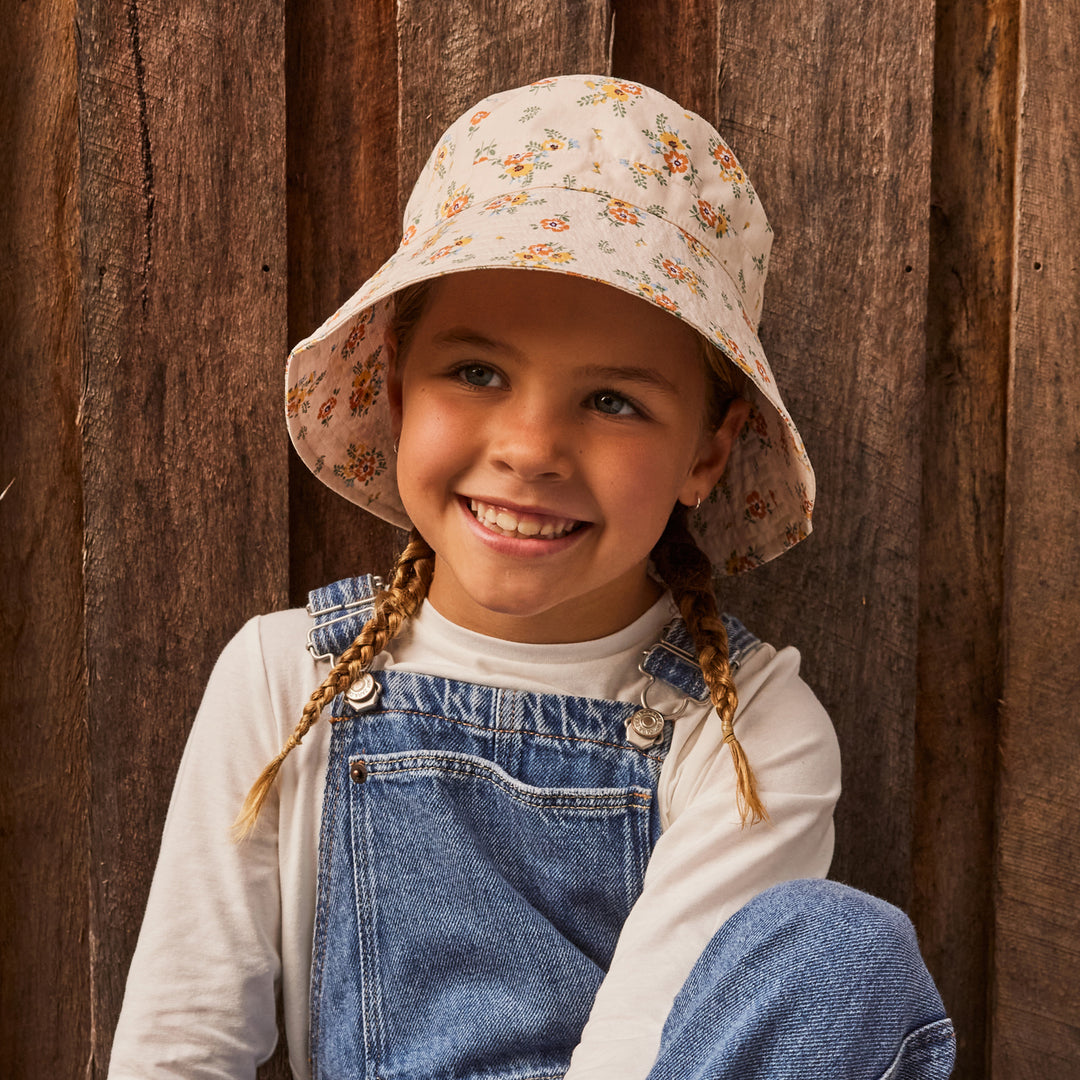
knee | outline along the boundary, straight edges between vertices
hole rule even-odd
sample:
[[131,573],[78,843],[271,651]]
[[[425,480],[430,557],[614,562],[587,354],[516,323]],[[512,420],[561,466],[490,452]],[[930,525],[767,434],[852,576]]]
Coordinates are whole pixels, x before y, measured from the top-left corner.
[[723,927],[745,941],[752,938],[770,954],[774,968],[785,968],[796,976],[815,971],[817,983],[827,971],[828,980],[846,993],[896,994],[940,1001],[920,954],[915,929],[905,913],[890,903],[842,884],[826,880],[796,880],[775,886],[752,900]]

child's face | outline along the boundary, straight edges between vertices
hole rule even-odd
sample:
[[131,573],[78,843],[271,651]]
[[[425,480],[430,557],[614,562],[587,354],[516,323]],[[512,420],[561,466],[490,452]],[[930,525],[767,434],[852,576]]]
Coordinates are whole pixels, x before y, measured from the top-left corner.
[[437,555],[429,599],[444,616],[476,632],[512,640],[543,642],[585,640],[615,632],[643,613],[660,594],[647,574],[647,560],[677,499],[689,505],[709,492],[724,468],[733,435],[746,417],[745,403],[735,403],[719,432],[705,430],[706,376],[694,331],[646,302],[599,283],[541,271],[483,270],[450,275],[436,282],[403,356],[394,357],[390,393],[399,434],[398,483],[404,508]]

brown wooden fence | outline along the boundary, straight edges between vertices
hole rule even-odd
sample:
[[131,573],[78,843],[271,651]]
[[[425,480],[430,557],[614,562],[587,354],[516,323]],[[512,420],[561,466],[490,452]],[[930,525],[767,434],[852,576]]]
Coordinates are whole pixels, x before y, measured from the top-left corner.
[[[0,1071],[13,1078],[103,1076],[176,762],[215,653],[249,614],[301,601],[309,587],[386,562],[398,536],[324,491],[289,454],[280,411],[283,355],[368,275],[395,243],[405,192],[440,128],[481,95],[550,74],[590,70],[648,81],[715,121],[748,167],[777,231],[763,333],[819,474],[817,530],[809,543],[730,588],[724,604],[765,636],[801,647],[805,673],[835,717],[847,761],[834,874],[910,910],[960,1035],[959,1078],[1073,1078],[1080,1073],[1080,751],[1077,744],[1080,494],[1080,78],[1080,1],[780,0],[302,0],[272,1],[4,0],[0,26],[0,306],[4,346],[0,526],[0,691],[6,735],[0,748]],[[287,1076],[281,1055],[264,1075]]]

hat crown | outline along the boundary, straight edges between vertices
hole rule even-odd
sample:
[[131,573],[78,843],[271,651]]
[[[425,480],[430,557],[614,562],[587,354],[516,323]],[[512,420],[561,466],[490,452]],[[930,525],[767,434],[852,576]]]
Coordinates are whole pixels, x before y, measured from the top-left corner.
[[576,190],[626,204],[628,213],[649,213],[681,229],[690,244],[700,244],[725,270],[747,318],[755,329],[759,323],[772,233],[759,199],[737,158],[712,125],[655,90],[628,81],[599,76],[574,75],[541,80],[526,87],[491,95],[454,123],[439,140],[424,167],[407,206],[404,220],[405,244],[411,235],[436,230],[464,210],[481,208],[495,215],[526,201],[542,199],[544,189]]

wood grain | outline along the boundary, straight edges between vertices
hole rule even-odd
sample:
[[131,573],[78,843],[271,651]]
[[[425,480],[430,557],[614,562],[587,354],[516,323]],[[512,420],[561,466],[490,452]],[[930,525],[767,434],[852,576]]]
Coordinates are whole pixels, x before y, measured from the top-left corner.
[[78,11],[84,272],[85,394],[82,413],[90,756],[94,793],[91,816],[91,974],[94,1027],[88,1075],[102,1077],[180,751],[212,663],[222,646],[248,616],[284,605],[287,585],[287,465],[278,406],[285,339],[284,50],[282,8],[273,4],[245,8],[194,2],[177,9],[83,0]]
[[578,73],[607,74],[610,70],[610,10],[604,0],[579,0],[573,3],[552,3],[548,0],[448,0],[435,6],[426,0],[398,0],[398,52],[400,99],[399,136],[399,208],[402,213],[413,184],[441,132],[469,107],[487,95],[554,75]]
[[82,636],[82,509],[77,422],[81,377],[78,316],[76,82],[72,3],[56,0],[43,4],[4,3],[0,16],[0,240],[0,332],[4,385],[0,442],[0,504],[0,708],[7,734],[0,744],[0,1038],[5,1075],[15,1078],[76,1076],[84,1066],[90,1036],[87,823],[89,780],[86,753],[86,691]]
[[615,9],[612,63],[612,74],[651,86],[715,123],[719,110],[718,9],[714,0],[620,0]]
[[870,2],[760,5],[732,0],[717,5],[719,126],[752,176],[776,232],[762,328],[763,340],[816,469],[819,484],[814,533],[806,543],[758,571],[724,584],[724,604],[764,637],[802,649],[803,674],[833,716],[845,755],[844,794],[838,809],[834,875],[906,907],[911,899],[911,788],[914,756],[915,664],[925,304],[927,282],[933,20],[929,2],[896,8]]
[[1021,7],[1013,327],[1008,416],[1003,623],[1004,691],[999,747],[993,977],[991,981],[992,1075],[1013,1080],[1061,1080],[1076,1076],[1080,1057],[1080,808],[1080,748],[1076,736],[1080,678],[1079,592],[1076,537],[1080,534],[1080,330],[1075,312],[1080,289],[1080,241],[1074,224],[1080,205],[1080,86],[1075,77],[1080,51],[1080,2],[1051,6],[1038,1]]
[[913,802],[915,819],[913,915],[925,955],[958,1032],[957,1080],[980,1080],[987,1075],[986,988],[990,974],[991,895],[998,702],[1002,692],[999,655],[1002,602],[1001,550],[1004,515],[1005,418],[1012,277],[1012,222],[1018,23],[1013,0],[974,6],[949,0],[937,4],[930,279],[928,294],[928,356],[923,438],[923,476],[918,654],[918,754]]
[[[287,61],[288,259],[288,339],[291,346],[316,329],[397,247],[401,231],[398,209],[396,3],[392,0],[370,0],[359,19],[354,5],[335,0],[289,0],[286,9]],[[404,534],[331,492],[290,451],[290,603],[305,605],[308,591],[352,574],[386,571],[403,545]]]

